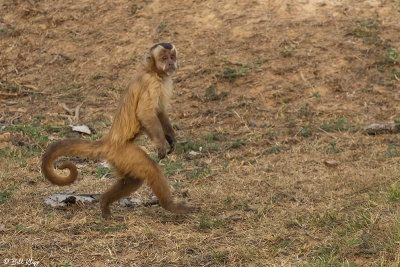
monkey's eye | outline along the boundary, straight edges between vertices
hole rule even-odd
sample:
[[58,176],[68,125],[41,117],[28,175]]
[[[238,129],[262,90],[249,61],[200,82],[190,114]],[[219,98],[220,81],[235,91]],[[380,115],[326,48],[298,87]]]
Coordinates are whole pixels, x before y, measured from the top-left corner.
[[175,56],[171,56],[171,60],[175,60]]
[[162,59],[163,61],[164,59],[164,61],[168,59],[167,56],[163,56]]

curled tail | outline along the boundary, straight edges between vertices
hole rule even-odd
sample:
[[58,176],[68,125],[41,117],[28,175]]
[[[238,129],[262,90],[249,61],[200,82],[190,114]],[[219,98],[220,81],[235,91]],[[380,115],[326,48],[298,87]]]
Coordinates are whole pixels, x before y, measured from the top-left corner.
[[63,177],[57,174],[54,169],[54,163],[59,157],[64,156],[77,156],[86,157],[94,159],[98,159],[102,157],[102,141],[89,141],[77,139],[68,139],[70,140],[65,140],[54,143],[49,146],[46,151],[42,158],[42,162],[41,169],[43,174],[51,183],[62,186],[63,185],[67,185],[72,183],[77,179],[78,173],[76,166],[72,162],[68,161],[64,162],[58,169],[69,169],[69,174],[67,177]]

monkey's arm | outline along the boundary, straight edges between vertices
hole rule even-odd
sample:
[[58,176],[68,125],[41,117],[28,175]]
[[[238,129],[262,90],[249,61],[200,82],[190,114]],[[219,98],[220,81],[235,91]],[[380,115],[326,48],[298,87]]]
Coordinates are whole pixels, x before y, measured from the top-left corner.
[[146,133],[151,139],[157,148],[158,152],[158,155],[159,159],[165,158],[166,154],[166,145],[164,133],[161,123],[155,112],[151,110],[148,110],[148,112],[144,111],[145,112],[139,112],[137,115],[142,127],[143,127]]
[[172,153],[174,151],[176,142],[176,138],[175,133],[169,119],[167,114],[165,111],[161,111],[160,113],[159,111],[158,117],[164,132],[165,136],[165,138],[168,142],[170,146],[170,151],[169,149],[168,154]]

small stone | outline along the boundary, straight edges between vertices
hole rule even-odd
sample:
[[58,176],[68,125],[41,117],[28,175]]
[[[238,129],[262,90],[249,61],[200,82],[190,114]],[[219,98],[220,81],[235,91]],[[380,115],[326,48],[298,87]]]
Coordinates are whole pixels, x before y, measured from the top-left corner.
[[87,134],[90,135],[91,133],[91,131],[88,126],[84,125],[79,125],[81,126],[72,126],[72,131],[74,131]]
[[142,201],[140,199],[134,198],[124,198],[120,200],[120,206],[123,207],[130,207],[137,206],[142,204]]
[[250,120],[249,123],[250,126],[253,127],[258,127],[258,125],[256,121],[252,120]]
[[194,156],[196,156],[200,154],[199,152],[191,151],[190,150],[189,155]]
[[324,163],[327,167],[337,167],[339,164],[339,162],[335,160],[325,160]]

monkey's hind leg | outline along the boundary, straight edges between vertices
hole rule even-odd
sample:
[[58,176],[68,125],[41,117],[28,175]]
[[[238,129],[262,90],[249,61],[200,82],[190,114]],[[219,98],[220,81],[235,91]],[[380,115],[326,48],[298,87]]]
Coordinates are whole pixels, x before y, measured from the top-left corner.
[[136,190],[143,184],[143,180],[139,178],[135,178],[131,176],[127,175],[122,178],[118,180],[105,192],[101,195],[101,199],[100,204],[103,218],[108,219],[111,217],[111,212],[109,206],[114,202],[124,197],[129,195]]
[[[162,171],[159,167],[157,163],[150,158],[146,153],[134,144],[125,147],[125,150],[119,154],[124,159],[129,159],[129,164],[130,164],[129,170],[124,170],[125,173],[129,173],[129,175],[135,177],[139,177],[147,181],[147,183],[151,188],[153,192],[157,197],[161,206],[165,209],[173,213],[182,214],[191,212],[193,209],[185,205],[174,202],[168,183],[167,179],[163,175]],[[127,166],[128,162],[124,162],[125,164],[119,166]]]
[[146,179],[153,192],[157,197],[161,206],[165,209],[173,213],[179,214],[183,214],[188,213],[194,211],[191,207],[178,203],[174,202],[169,187],[167,180],[164,177],[161,170],[155,165],[156,163],[152,162],[154,163],[149,171],[149,175]]

